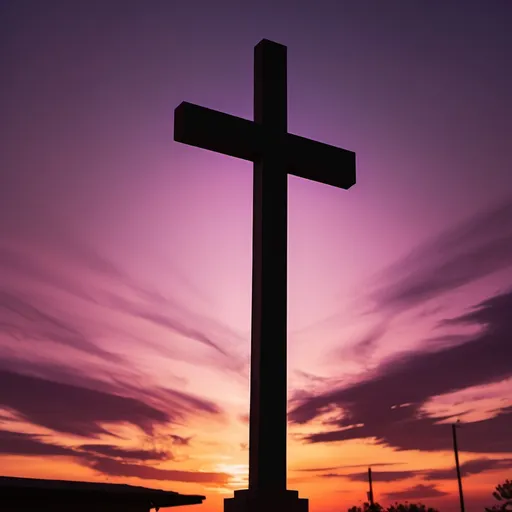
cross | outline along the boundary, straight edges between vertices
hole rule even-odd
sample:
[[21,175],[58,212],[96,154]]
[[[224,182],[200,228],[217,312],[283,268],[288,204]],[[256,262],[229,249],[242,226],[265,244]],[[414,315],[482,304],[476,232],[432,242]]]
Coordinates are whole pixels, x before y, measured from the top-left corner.
[[174,125],[174,141],[253,162],[253,259],[252,284],[251,371],[249,454],[249,491],[262,493],[286,491],[287,397],[287,186],[288,174],[346,189],[355,184],[355,153],[288,133],[287,128],[287,79],[286,46],[264,39],[254,48],[254,122],[185,102],[181,103],[175,110]]

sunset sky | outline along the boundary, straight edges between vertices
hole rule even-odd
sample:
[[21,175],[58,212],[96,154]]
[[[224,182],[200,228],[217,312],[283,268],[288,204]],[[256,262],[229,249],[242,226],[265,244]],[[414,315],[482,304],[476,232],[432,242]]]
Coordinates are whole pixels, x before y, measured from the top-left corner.
[[126,483],[208,496],[201,511],[221,512],[222,499],[247,486],[251,286],[252,164],[173,142],[173,109],[184,100],[252,120],[253,48],[263,37],[288,46],[288,131],[357,152],[357,184],[348,191],[289,177],[289,425],[288,486],[310,500],[310,512],[340,512],[367,499],[366,469],[373,466],[375,499],[386,506],[396,500],[420,501],[448,512],[459,509],[450,424],[460,418],[459,443],[467,512],[475,512],[491,505],[494,486],[512,476],[512,68],[512,1],[482,1],[208,0],[6,0],[0,5],[2,135],[0,139],[0,475]]

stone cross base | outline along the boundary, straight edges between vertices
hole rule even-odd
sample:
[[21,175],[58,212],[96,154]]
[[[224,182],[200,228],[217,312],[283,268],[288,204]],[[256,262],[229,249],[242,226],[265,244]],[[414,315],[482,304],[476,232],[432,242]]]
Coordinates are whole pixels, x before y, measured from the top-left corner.
[[308,499],[298,497],[298,491],[288,490],[274,493],[270,492],[266,493],[256,492],[249,490],[238,490],[234,492],[234,498],[228,498],[224,500],[224,512],[308,512],[309,506]]

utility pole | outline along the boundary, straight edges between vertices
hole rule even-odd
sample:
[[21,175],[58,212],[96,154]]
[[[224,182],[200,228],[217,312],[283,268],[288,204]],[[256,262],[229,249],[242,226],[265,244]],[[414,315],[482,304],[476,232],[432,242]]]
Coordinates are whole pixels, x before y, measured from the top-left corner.
[[456,469],[458,482],[460,505],[461,512],[465,512],[462,484],[461,477],[459,461],[457,440],[456,429],[458,427],[459,419],[456,424],[451,425],[452,429],[453,445],[456,465]]
[[371,509],[373,509],[374,503],[373,487],[372,478],[372,471],[370,466],[368,469],[368,474],[369,488],[368,497],[370,504]]

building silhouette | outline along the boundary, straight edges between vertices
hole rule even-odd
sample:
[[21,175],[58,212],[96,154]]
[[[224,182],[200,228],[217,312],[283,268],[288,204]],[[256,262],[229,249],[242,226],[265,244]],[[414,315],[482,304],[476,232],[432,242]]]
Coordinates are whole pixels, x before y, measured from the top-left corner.
[[0,477],[0,511],[5,512],[71,512],[148,512],[152,509],[156,509],[186,505],[201,504],[206,497],[197,495],[184,495],[174,492],[121,484],[112,484],[10,477]]

